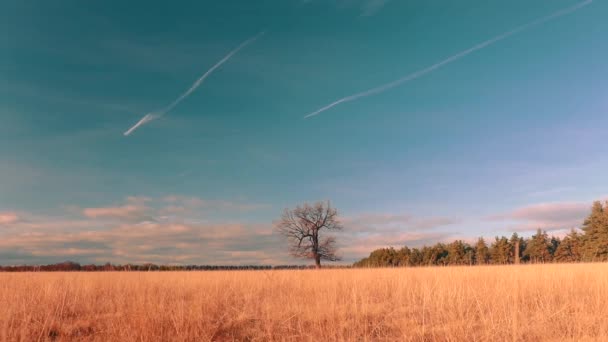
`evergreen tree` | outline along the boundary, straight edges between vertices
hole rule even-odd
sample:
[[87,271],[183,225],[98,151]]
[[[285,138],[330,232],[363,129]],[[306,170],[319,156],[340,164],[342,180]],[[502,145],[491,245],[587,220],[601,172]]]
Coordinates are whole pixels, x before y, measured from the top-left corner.
[[511,251],[511,247],[507,238],[503,236],[502,238],[496,237],[494,242],[490,247],[490,255],[492,264],[508,264]]
[[552,236],[550,240],[549,252],[550,252],[552,259],[553,259],[557,249],[561,243],[561,241],[559,238]]
[[577,262],[581,261],[581,250],[580,246],[581,242],[581,235],[573,228],[570,233],[563,238],[561,242],[556,249],[554,256],[554,260],[558,262]]
[[536,234],[531,237],[527,244],[524,254],[529,258],[532,263],[543,263],[551,261],[551,254],[550,252],[551,244],[549,239],[547,233],[542,231],[543,230],[538,229]]
[[408,265],[411,266],[418,266],[422,265],[423,259],[423,255],[419,248],[412,248],[411,253],[408,261]]
[[355,266],[364,267],[388,267],[397,266],[399,261],[397,253],[391,246],[390,248],[383,248],[373,251],[370,256],[358,262]]
[[510,263],[519,263],[524,261],[524,252],[526,245],[525,239],[519,237],[517,233],[513,233],[509,242],[510,247],[509,260]]
[[585,220],[582,229],[582,233],[574,229],[562,239],[554,237],[549,238],[546,232],[539,229],[532,237],[525,239],[514,233],[509,240],[506,236],[496,237],[494,242],[488,247],[483,237],[479,238],[474,247],[460,240],[447,244],[437,243],[436,245],[410,249],[406,246],[397,251],[393,248],[383,248],[372,252],[370,256],[355,263],[355,266],[377,267],[398,266],[464,265],[476,264],[481,265],[489,263],[496,264],[507,264],[516,262],[516,249],[519,245],[520,262],[543,263],[554,261],[559,262],[608,261],[608,201],[603,204],[599,202],[594,202],[589,215]]
[[441,265],[443,266],[448,265],[448,251],[444,243],[439,243],[434,246],[434,252],[436,256],[437,260],[436,265]]
[[490,256],[489,249],[486,243],[482,237],[480,237],[477,242],[475,246],[475,260],[476,264],[481,265],[488,264],[490,260]]
[[397,252],[397,260],[398,266],[407,266],[409,265],[409,261],[411,254],[411,250],[406,246],[405,246],[398,251]]
[[448,252],[447,261],[449,265],[466,265],[472,263],[471,256],[471,247],[467,244],[460,240],[457,240],[447,245],[447,250]]
[[422,253],[422,264],[431,266],[432,265],[447,265],[447,257],[448,253],[444,245],[440,243],[433,246],[424,246],[421,251]]
[[470,265],[474,265],[475,263],[476,256],[475,255],[475,250],[471,245],[467,244],[466,245],[466,252],[465,256],[466,264]]
[[[588,261],[604,261],[608,260],[608,210],[602,206],[601,202],[597,201],[594,203],[590,214],[584,222],[583,227],[584,235],[582,249],[583,260]],[[608,208],[608,201],[605,206]]]

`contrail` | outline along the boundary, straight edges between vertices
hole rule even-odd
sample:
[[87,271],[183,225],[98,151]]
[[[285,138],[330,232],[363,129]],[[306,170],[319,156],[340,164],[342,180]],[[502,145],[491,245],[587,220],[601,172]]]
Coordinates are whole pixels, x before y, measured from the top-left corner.
[[123,134],[126,136],[130,135],[130,134],[135,130],[144,124],[148,122],[152,121],[161,117],[164,113],[148,113],[133,126]]
[[123,134],[126,136],[130,135],[134,131],[141,126],[151,121],[158,119],[170,111],[193,92],[198,88],[209,75],[227,61],[240,50],[246,46],[252,43],[265,33],[264,30],[253,37],[247,40],[242,43],[229,53],[206,72],[185,92],[165,108],[157,112],[152,112],[147,114],[128,130]]
[[464,57],[476,51],[484,48],[530,28],[571,13],[591,4],[594,0],[587,0],[578,4],[555,12],[547,16],[535,20],[527,24],[525,24],[476,45],[468,49],[451,56],[444,60],[396,80],[386,84],[352,95],[342,98],[323,107],[316,111],[304,116],[305,119],[315,116],[340,104],[356,100],[365,97],[377,94],[393,88],[410,81],[416,79],[441,67]]

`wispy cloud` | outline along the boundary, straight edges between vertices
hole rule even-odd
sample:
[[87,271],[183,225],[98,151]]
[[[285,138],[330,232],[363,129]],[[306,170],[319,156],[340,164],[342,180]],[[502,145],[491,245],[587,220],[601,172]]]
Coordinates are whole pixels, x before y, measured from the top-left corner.
[[[292,259],[287,252],[287,245],[274,231],[272,222],[248,223],[238,221],[233,218],[227,221],[207,221],[199,214],[221,210],[227,210],[231,212],[257,210],[265,206],[237,201],[233,202],[175,195],[158,198],[132,197],[125,199],[124,204],[82,208],[69,206],[62,216],[40,216],[30,213],[3,212],[4,221],[0,234],[0,263],[5,264],[61,262],[67,259],[82,263],[126,263],[221,264],[268,264],[307,263],[307,261]],[[415,246],[443,241],[453,237],[453,233],[435,230],[460,220],[440,217],[418,217],[414,215],[367,214],[344,218],[345,232],[337,236],[345,262],[354,261],[369,254],[373,249],[391,246]],[[169,206],[185,209],[174,214],[161,217]],[[159,218],[150,220],[146,217]]]
[[343,220],[345,224],[349,226],[351,231],[376,232],[412,231],[421,229],[426,230],[456,224],[461,222],[459,218],[443,217],[422,217],[406,214],[364,214],[356,216],[347,217]]
[[[287,246],[280,236],[273,232],[271,223],[243,223],[239,222],[217,223],[201,223],[176,221],[160,222],[123,223],[112,221],[105,221],[93,226],[81,221],[58,220],[54,222],[48,218],[36,224],[37,228],[19,229],[12,229],[1,235],[0,249],[9,254],[1,256],[0,263],[43,263],[63,261],[67,259],[82,263],[104,263],[109,261],[116,263],[130,263],[215,264],[266,264],[307,263],[307,261],[292,259],[287,252]],[[337,237],[345,262],[354,261],[369,254],[374,249],[391,246],[400,247],[406,245],[411,247],[449,240],[451,233],[432,231],[389,231],[366,233],[346,232]],[[83,228],[77,230],[60,227],[66,223],[69,228],[81,223]]]
[[363,4],[362,9],[362,16],[369,16],[373,15],[382,9],[390,0],[368,0]]
[[[338,7],[339,8],[354,8],[360,10],[362,17],[371,16],[375,14],[381,10],[390,0],[331,0],[327,1],[325,0],[323,1],[314,1],[320,3],[325,2]],[[308,4],[313,2],[313,0],[302,0],[301,3],[304,4]]]
[[240,50],[256,40],[266,32],[260,32],[260,33],[240,44],[238,47],[231,51],[223,58],[213,66],[198,79],[195,82],[186,92],[179,96],[176,100],[160,111],[148,113],[133,126],[123,134],[126,136],[130,135],[134,131],[141,126],[147,123],[157,119],[169,112],[182,101],[198,88],[209,75],[210,75],[218,68],[227,61]]
[[77,212],[90,219],[117,220],[126,220],[130,222],[161,221],[178,218],[186,218],[195,221],[200,221],[200,218],[212,213],[225,212],[229,212],[234,215],[249,212],[268,209],[272,207],[264,203],[252,203],[238,200],[206,199],[192,196],[174,195],[169,195],[162,198],[132,197],[126,197],[124,204],[98,207],[91,207],[79,209],[69,206],[71,212]]
[[126,200],[127,204],[117,206],[85,208],[81,211],[83,215],[89,218],[95,219],[99,218],[110,219],[120,219],[143,220],[149,217],[150,208],[145,203],[151,200],[143,197],[128,197]]
[[420,247],[424,245],[430,245],[439,242],[447,242],[454,237],[454,233],[444,232],[428,232],[415,231],[411,232],[400,232],[392,234],[373,234],[355,237],[341,236],[339,240],[340,250],[348,259],[355,260],[367,256],[372,251],[377,249],[391,247],[400,248],[406,246],[411,247]]
[[[218,210],[255,210],[261,206],[256,204],[249,205],[240,201],[207,200],[195,197],[173,195],[162,198],[127,197],[123,204],[83,208],[67,206],[53,216],[22,212],[0,212],[0,264],[39,263],[59,262],[68,259],[83,263],[128,262],[143,263],[147,262],[183,264],[276,264],[296,261],[289,258],[278,238],[273,233],[271,223],[243,223],[233,219],[226,221],[208,222],[199,215]],[[166,204],[184,207],[188,209],[175,215],[162,217]]]
[[549,203],[542,203],[534,204],[518,208],[510,212],[491,216],[486,219],[492,221],[506,221],[510,230],[523,231],[532,231],[537,229],[552,230],[559,230],[576,228],[581,226],[585,218],[590,212],[591,202],[553,202]]
[[461,219],[446,217],[425,217],[407,214],[368,213],[360,215],[346,217],[342,220],[345,227],[344,232],[338,235],[338,243],[345,260],[356,260],[366,256],[372,251],[376,249],[390,247],[419,247],[423,245],[447,241],[455,236],[456,232],[450,231],[447,226],[460,223]]
[[86,217],[93,218],[118,218],[122,219],[127,218],[136,218],[140,217],[143,212],[143,208],[135,205],[123,205],[125,206],[113,207],[87,208],[83,209],[83,213]]
[[118,263],[143,263],[147,262],[181,264],[203,263],[208,264],[262,264],[286,260],[277,236],[272,235],[267,225],[234,223],[214,224],[190,224],[171,222],[146,222],[141,224],[129,223],[108,223],[101,228],[75,231],[51,231],[42,229],[28,232],[13,230],[11,234],[4,234],[0,242],[0,249],[5,250],[19,246],[19,252],[8,258],[15,262],[19,260],[32,260],[39,263],[63,261],[67,258],[82,263],[103,263],[108,261]]
[[566,192],[571,192],[577,189],[574,187],[558,187],[556,188],[547,189],[543,190],[535,191],[528,193],[529,198],[530,197],[540,197],[559,194]]
[[161,212],[172,213],[184,213],[203,210],[223,211],[244,212],[267,209],[271,207],[270,205],[263,203],[252,203],[240,201],[217,200],[211,199],[204,199],[197,197],[193,197],[174,195],[164,197],[163,200],[167,205],[161,209]]
[[5,224],[9,224],[17,222],[20,218],[19,217],[16,213],[10,212],[0,212],[0,225]]
[[58,103],[89,108],[95,108],[104,111],[131,113],[136,112],[135,106],[110,103],[106,99],[86,98],[74,93],[64,92],[52,87],[45,87],[38,84],[30,84],[21,82],[7,81],[2,81],[0,84],[0,91],[5,92],[19,96],[25,96],[31,99],[41,100],[45,102]]
[[306,119],[315,116],[340,104],[350,102],[362,98],[378,94],[386,91],[418,78],[434,71],[446,65],[456,61],[474,52],[501,41],[509,37],[527,30],[533,27],[576,11],[592,3],[593,0],[587,0],[576,5],[555,12],[547,16],[540,18],[494,37],[476,45],[468,49],[462,51],[428,67],[405,76],[389,83],[352,95],[339,99],[303,117]]

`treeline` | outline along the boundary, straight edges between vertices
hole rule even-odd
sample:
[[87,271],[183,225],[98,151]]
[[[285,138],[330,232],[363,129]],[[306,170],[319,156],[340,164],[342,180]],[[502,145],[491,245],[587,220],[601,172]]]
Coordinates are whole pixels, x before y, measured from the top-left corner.
[[447,244],[441,243],[420,248],[410,248],[406,246],[400,249],[384,248],[373,251],[369,256],[355,263],[354,267],[379,267],[449,265],[478,265],[491,264],[538,263],[561,262],[559,263],[581,262],[608,261],[608,201],[603,205],[598,201],[593,204],[590,215],[583,221],[582,232],[573,229],[563,238],[549,237],[547,233],[539,229],[536,234],[528,238],[522,238],[515,233],[509,238],[504,236],[495,238],[489,245],[484,238],[480,238],[472,245],[459,240]]
[[[38,271],[43,272],[73,272],[77,271],[86,272],[115,271],[204,271],[227,270],[270,270],[293,269],[314,269],[314,266],[304,265],[279,265],[275,266],[265,265],[220,266],[214,265],[167,265],[145,264],[137,265],[133,264],[117,265],[109,263],[102,265],[89,264],[85,265],[70,261],[46,265],[0,266],[0,272],[34,272]],[[346,268],[351,266],[330,266],[327,268]]]

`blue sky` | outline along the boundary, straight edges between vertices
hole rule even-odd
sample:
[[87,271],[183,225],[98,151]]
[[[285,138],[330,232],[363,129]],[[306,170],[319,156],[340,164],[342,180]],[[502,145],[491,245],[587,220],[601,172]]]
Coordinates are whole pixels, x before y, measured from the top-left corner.
[[[0,48],[0,263],[31,263],[73,260],[82,262],[235,263],[293,263],[271,228],[283,209],[303,202],[329,199],[339,210],[347,228],[341,237],[344,261],[352,261],[379,247],[422,244],[519,232],[525,235],[539,227],[558,233],[580,224],[593,200],[607,198],[605,132],[608,122],[608,48],[606,44],[608,3],[597,0],[570,14],[533,27],[386,92],[340,105],[307,120],[302,117],[340,98],[390,82],[441,61],[476,44],[561,9],[581,3],[572,0],[462,1],[331,0],[231,1],[164,3],[107,1],[84,5],[77,1],[3,1],[0,10]],[[197,78],[238,45],[264,29],[267,33],[234,55],[170,113],[143,126],[126,138],[123,133],[146,113],[163,108],[188,89]]]

